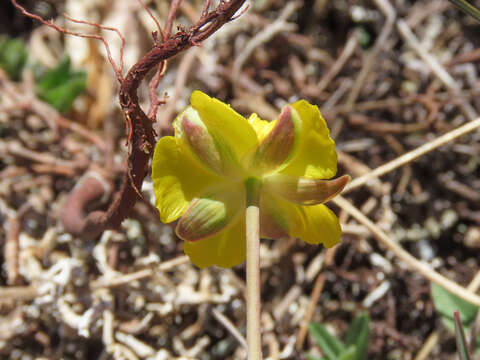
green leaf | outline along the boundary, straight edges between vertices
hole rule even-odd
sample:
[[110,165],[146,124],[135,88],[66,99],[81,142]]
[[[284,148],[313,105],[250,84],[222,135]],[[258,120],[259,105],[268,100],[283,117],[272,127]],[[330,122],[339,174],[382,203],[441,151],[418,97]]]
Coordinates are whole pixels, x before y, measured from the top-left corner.
[[456,337],[457,349],[459,354],[460,360],[470,360],[470,359],[467,342],[465,338],[465,335],[462,323],[460,319],[460,315],[458,311],[454,311],[455,333]]
[[37,81],[36,90],[38,96],[50,104],[59,111],[63,113],[70,111],[73,103],[77,96],[81,94],[86,88],[86,81],[87,77],[85,72],[72,71],[70,67],[70,59],[66,57],[60,61],[56,67],[47,72]]
[[355,317],[346,335],[345,341],[348,348],[352,345],[355,345],[357,350],[355,355],[354,360],[362,360],[366,359],[367,354],[370,335],[370,318],[368,313],[364,312]]
[[70,111],[74,101],[78,95],[85,91],[86,87],[86,74],[81,74],[71,78],[67,82],[56,87],[44,93],[43,98],[56,109],[62,113]]
[[68,81],[70,74],[70,58],[67,56],[61,59],[56,66],[45,73],[43,75],[37,82],[36,86],[38,91],[47,91],[60,85]]
[[468,3],[467,1],[463,0],[450,0],[450,2],[466,13],[468,14],[478,21],[480,21],[480,10]]
[[453,333],[455,328],[454,320],[453,319],[442,316],[441,317],[441,321],[443,325],[444,325],[446,329]]
[[28,57],[28,53],[25,45],[22,40],[16,39],[10,39],[6,37],[0,37],[0,67],[14,80],[20,80],[23,69],[27,61]]
[[345,350],[345,347],[341,341],[336,337],[330,334],[326,328],[322,324],[318,323],[310,323],[309,328],[311,334],[317,343],[328,360],[338,360],[338,356]]
[[308,360],[326,360],[326,358],[316,356],[309,354],[308,353],[306,357],[307,359]]
[[469,303],[439,286],[433,283],[431,287],[433,300],[436,309],[442,316],[448,319],[453,320],[453,314],[457,309],[459,312],[462,323],[468,326],[474,321],[478,311],[478,308],[474,305]]
[[350,345],[352,346],[348,346],[346,350],[342,352],[338,358],[338,360],[353,360],[357,359],[358,352],[357,351],[357,347],[354,345]]

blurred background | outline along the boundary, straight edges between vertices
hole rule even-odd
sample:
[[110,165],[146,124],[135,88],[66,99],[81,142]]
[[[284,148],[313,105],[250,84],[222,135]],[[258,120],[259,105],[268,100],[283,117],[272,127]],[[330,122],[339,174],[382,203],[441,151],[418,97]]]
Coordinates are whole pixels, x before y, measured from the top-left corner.
[[[109,172],[112,182],[110,191],[89,209],[106,209],[121,181],[127,154],[124,117],[118,104],[118,83],[100,41],[64,35],[22,15],[8,0],[0,3],[0,242],[0,359],[244,359],[243,338],[245,334],[244,267],[198,269],[183,256],[183,245],[170,226],[161,224],[154,205],[151,179],[147,177],[132,215],[117,231],[107,231],[93,241],[83,241],[65,232],[59,220],[66,197],[87,171]],[[305,1],[251,0],[248,10],[201,44],[171,59],[157,90],[167,103],[160,106],[155,127],[158,135],[172,134],[171,121],[188,103],[191,92],[197,88],[225,102],[245,116],[255,112],[264,119],[274,120],[283,106],[302,98],[320,107],[337,145],[340,175],[358,177],[463,124],[478,118],[480,108],[478,83],[480,26],[445,0]],[[332,204],[343,225],[342,243],[329,251],[292,239],[262,240],[262,322],[265,359],[341,359],[351,345],[356,347],[352,359],[457,359],[453,323],[453,310],[459,309],[474,354],[480,347],[474,324],[478,323],[478,308],[432,284],[377,241],[366,227]],[[365,215],[408,252],[448,278],[474,291],[479,287],[480,225],[480,131],[474,131],[344,195]],[[156,25],[140,2],[133,0],[31,1],[18,2],[43,18],[82,33],[104,35],[118,63],[121,44],[116,33],[66,21],[64,12],[75,18],[117,28],[125,38],[124,73],[152,48]],[[189,27],[199,18],[205,2],[198,0],[182,0],[172,31]],[[143,1],[163,27],[171,3],[165,0]],[[139,88],[140,104],[148,110],[148,80]]]

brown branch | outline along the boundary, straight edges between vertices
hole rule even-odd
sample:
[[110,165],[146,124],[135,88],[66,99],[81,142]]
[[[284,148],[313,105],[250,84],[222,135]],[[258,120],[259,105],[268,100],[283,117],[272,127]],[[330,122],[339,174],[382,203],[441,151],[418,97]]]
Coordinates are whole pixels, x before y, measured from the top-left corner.
[[[148,163],[155,145],[155,137],[152,122],[140,107],[137,92],[141,82],[150,71],[158,67],[161,63],[209,37],[232,18],[246,0],[232,0],[228,2],[224,1],[213,11],[204,13],[196,24],[186,31],[180,31],[166,39],[163,43],[158,44],[131,68],[127,75],[122,79],[119,97],[121,106],[126,118],[127,126],[130,130],[129,134],[131,147],[128,159],[128,169],[124,175],[122,188],[115,194],[112,204],[107,211],[94,211],[84,217],[84,210],[87,204],[101,195],[101,182],[93,177],[76,187],[66,200],[66,205],[62,213],[62,221],[66,231],[85,239],[93,239],[105,230],[118,228],[123,220],[127,217],[140,195],[139,190],[148,171]],[[177,11],[171,9],[170,14]],[[174,1],[172,7],[178,1]]]
[[150,107],[147,116],[152,122],[155,122],[158,110],[158,106],[165,103],[165,99],[158,99],[157,89],[161,80],[166,72],[168,66],[168,62],[166,60],[161,62],[158,66],[157,72],[150,82],[149,85],[149,89]]
[[[163,39],[163,41],[167,41],[170,37],[173,24],[173,21],[175,17],[181,2],[181,0],[172,0],[172,1],[167,18],[165,26],[165,33]],[[207,0],[207,3],[209,3],[209,0]],[[203,16],[205,14],[202,14],[202,18]]]
[[[168,61],[164,59],[158,66],[157,72],[150,82],[149,85],[149,89],[150,107],[147,116],[151,121],[156,121],[158,106],[165,103],[165,99],[158,99],[157,89],[161,80],[163,77],[168,67]],[[149,14],[154,20],[161,35],[162,41],[167,41],[170,36],[174,19],[182,0],[173,0],[170,7],[165,26],[165,33],[162,32],[159,22],[155,19],[148,8],[143,4],[142,0],[138,0]],[[159,42],[156,32],[152,33],[156,46]]]
[[[162,39],[162,41],[165,37],[160,24],[148,7],[142,0],[138,0],[138,1],[143,8],[154,22],[157,28],[159,34]],[[154,31],[153,35],[157,42],[158,39],[156,37],[157,35]]]

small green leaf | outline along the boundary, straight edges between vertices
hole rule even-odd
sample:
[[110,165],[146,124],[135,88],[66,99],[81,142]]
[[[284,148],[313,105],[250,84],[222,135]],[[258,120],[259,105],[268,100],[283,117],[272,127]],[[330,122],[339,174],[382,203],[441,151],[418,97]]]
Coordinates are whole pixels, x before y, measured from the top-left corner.
[[45,72],[40,79],[37,79],[37,90],[41,92],[50,90],[68,81],[70,73],[70,59],[67,55],[59,61],[55,67]]
[[441,321],[443,325],[444,325],[446,329],[453,333],[454,331],[455,325],[453,319],[445,317],[446,316],[441,316]]
[[36,88],[37,95],[58,110],[63,113],[70,111],[73,103],[77,96],[81,94],[86,88],[86,81],[87,77],[85,72],[72,71],[70,67],[70,59],[67,57],[61,60],[55,68],[47,72],[37,81]]
[[455,333],[456,337],[457,349],[459,354],[460,360],[470,360],[470,359],[467,342],[465,338],[465,335],[462,323],[460,319],[460,315],[458,311],[454,311]]
[[28,53],[24,43],[18,39],[10,39],[6,37],[0,37],[0,67],[14,80],[20,80],[23,69],[24,68],[28,58]]
[[338,358],[338,360],[354,360],[358,358],[358,354],[357,347],[354,345],[350,345],[352,346],[348,346],[346,350],[342,352]]
[[336,337],[330,334],[326,328],[322,324],[318,323],[311,323],[309,326],[310,332],[328,360],[338,360],[338,356],[345,350],[345,347],[341,341]]
[[444,289],[436,284],[432,284],[432,295],[434,304],[437,311],[444,317],[448,319],[453,320],[453,314],[457,309],[459,312],[462,323],[468,326],[474,321],[478,311],[478,308],[474,305],[469,303]]
[[368,313],[364,312],[355,317],[346,335],[345,341],[348,348],[352,345],[355,345],[357,350],[355,356],[351,359],[358,360],[362,360],[366,359],[367,354],[370,335],[370,318]]
[[307,354],[306,358],[308,359],[306,360],[327,360],[326,358],[322,357],[315,356],[313,355]]
[[63,113],[70,111],[74,101],[81,93],[85,91],[86,85],[86,74],[79,74],[74,76],[65,83],[58,86],[48,91],[44,94],[43,98],[56,109],[60,112]]

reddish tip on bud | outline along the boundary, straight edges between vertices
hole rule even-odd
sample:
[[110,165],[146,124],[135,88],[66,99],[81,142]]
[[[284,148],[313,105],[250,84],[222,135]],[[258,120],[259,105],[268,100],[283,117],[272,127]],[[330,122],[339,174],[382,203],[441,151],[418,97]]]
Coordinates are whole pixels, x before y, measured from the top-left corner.
[[260,169],[260,171],[265,172],[277,170],[290,159],[295,146],[298,124],[300,123],[300,119],[296,111],[290,106],[286,106],[281,113],[274,128],[271,131],[262,141],[253,156],[251,166],[254,169]]
[[222,173],[222,169],[223,169],[221,157],[214,141],[208,130],[200,118],[196,110],[189,106],[180,116],[176,128],[185,139],[192,151],[207,168],[218,174]]

